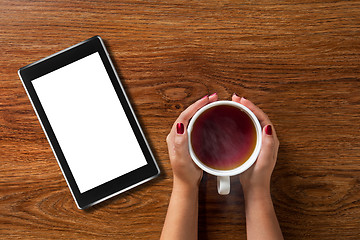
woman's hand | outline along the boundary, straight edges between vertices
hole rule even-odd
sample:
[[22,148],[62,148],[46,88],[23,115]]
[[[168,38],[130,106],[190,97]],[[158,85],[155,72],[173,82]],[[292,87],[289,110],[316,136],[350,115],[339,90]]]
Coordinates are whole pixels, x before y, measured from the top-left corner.
[[216,101],[218,97],[216,93],[213,93],[210,97],[206,96],[192,104],[187,109],[182,112],[174,123],[169,134],[166,139],[168,147],[169,156],[172,168],[173,169],[174,181],[180,184],[185,187],[198,187],[199,184],[202,177],[203,171],[193,162],[189,153],[188,142],[188,138],[187,127],[189,121],[197,111],[208,103]]
[[254,190],[259,190],[269,192],[270,190],[270,179],[276,162],[279,145],[279,141],[276,134],[275,130],[271,122],[266,114],[259,108],[250,101],[244,98],[240,98],[234,94],[232,100],[241,104],[245,106],[251,110],[255,115],[258,119],[262,128],[262,145],[257,161],[246,171],[240,174],[240,179],[244,192],[245,193],[251,189]]
[[173,188],[167,213],[160,239],[168,239],[177,240],[188,239],[190,240],[197,239],[198,227],[198,188],[203,173],[201,169],[193,162],[189,153],[187,128],[189,120],[193,117],[197,110],[209,103],[217,100],[217,95],[213,93],[210,97],[206,96],[194,103],[185,110],[180,115],[173,125],[169,134],[166,139],[168,147],[169,155],[174,177]]
[[279,144],[279,142],[274,128],[267,115],[250,101],[239,97],[234,94],[231,100],[238,102],[247,107],[254,113],[260,122],[262,129],[262,146],[258,157],[255,163],[246,171],[240,174],[240,180],[243,188],[245,203],[247,237],[250,240],[254,239],[283,240],[282,233],[276,216],[271,197],[270,190],[270,179],[276,162]]

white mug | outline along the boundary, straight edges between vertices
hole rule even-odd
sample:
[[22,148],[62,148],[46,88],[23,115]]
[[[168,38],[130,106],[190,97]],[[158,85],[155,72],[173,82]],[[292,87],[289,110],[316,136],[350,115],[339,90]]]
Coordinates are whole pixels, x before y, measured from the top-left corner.
[[[230,176],[237,175],[245,171],[253,165],[257,158],[259,154],[261,146],[262,136],[262,129],[258,120],[252,111],[246,107],[239,103],[232,101],[216,101],[205,106],[198,110],[195,114],[190,121],[187,129],[188,133],[188,137],[189,151],[192,158],[196,165],[206,172],[213,175],[217,176],[217,185],[218,193],[222,195],[227,195],[230,191]],[[248,159],[241,165],[233,169],[227,170],[222,170],[214,169],[206,165],[200,161],[194,152],[191,142],[191,133],[193,129],[193,126],[197,118],[204,112],[210,108],[220,105],[226,105],[233,106],[240,109],[241,111],[245,112],[252,121],[255,127],[256,133],[256,144],[254,149],[252,153]]]

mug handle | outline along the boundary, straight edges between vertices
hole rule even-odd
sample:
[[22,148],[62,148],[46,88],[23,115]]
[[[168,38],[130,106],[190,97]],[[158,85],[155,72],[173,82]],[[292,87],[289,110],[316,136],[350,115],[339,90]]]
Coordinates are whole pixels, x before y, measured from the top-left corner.
[[228,195],[230,191],[230,177],[228,176],[217,176],[217,185],[218,193],[221,195]]

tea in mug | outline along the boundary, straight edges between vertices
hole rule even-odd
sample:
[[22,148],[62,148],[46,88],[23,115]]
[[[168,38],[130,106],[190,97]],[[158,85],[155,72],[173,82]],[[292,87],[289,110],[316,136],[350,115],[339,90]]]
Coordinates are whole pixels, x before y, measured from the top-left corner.
[[221,170],[229,170],[234,169],[242,165],[252,154],[255,148],[257,140],[256,130],[254,124],[248,114],[237,107],[226,105],[219,105],[210,108],[205,111],[198,117],[194,123],[191,135],[191,143],[194,153],[201,162],[212,169]]

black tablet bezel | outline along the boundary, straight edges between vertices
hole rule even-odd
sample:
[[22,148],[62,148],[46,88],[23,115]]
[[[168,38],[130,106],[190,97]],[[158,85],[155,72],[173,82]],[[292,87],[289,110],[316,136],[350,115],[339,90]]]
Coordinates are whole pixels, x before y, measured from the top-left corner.
[[[19,69],[18,73],[21,79],[41,124],[50,144],[65,178],[74,198],[78,208],[83,209],[105,200],[111,197],[143,183],[154,178],[159,175],[160,171],[158,167],[129,101],[119,79],[103,42],[99,35],[93,37],[73,46],[48,57]],[[92,54],[98,52],[127,117],[141,148],[147,162],[146,165],[98,186],[83,193],[80,192],[64,155],[58,142],[43,108],[31,81]],[[121,156],[121,151],[118,155]]]

